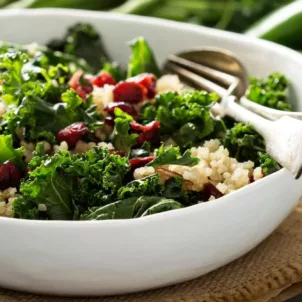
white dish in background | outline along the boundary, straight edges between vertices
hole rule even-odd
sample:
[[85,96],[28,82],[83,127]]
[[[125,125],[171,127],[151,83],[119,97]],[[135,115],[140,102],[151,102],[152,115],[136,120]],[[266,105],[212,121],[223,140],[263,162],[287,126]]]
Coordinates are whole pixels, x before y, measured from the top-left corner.
[[[144,290],[176,283],[194,278],[213,270],[243,255],[262,241],[286,218],[298,201],[302,193],[302,179],[296,181],[286,170],[282,170],[218,200],[138,219],[127,220],[71,222],[57,221],[30,221],[5,218],[0,218],[0,286],[25,291],[62,295],[91,295],[118,294]],[[274,71],[281,71],[291,80],[295,97],[297,109],[302,109],[302,55],[272,43],[249,38],[244,36],[196,26],[148,18],[85,11],[65,10],[2,11],[0,13],[0,39],[20,43],[44,43],[63,34],[68,26],[78,22],[87,22],[93,24],[102,35],[106,47],[112,58],[125,64],[129,55],[126,42],[139,35],[144,36],[149,42],[161,64],[169,53],[174,53],[197,46],[207,45],[223,47],[233,51],[245,65],[251,75],[262,76]]]

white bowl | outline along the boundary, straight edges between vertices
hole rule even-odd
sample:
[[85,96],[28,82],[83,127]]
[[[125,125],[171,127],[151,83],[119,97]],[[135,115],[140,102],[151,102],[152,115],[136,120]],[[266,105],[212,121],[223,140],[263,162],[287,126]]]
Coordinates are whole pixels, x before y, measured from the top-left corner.
[[[278,172],[218,200],[143,218],[128,220],[75,222],[49,221],[30,221],[4,218],[0,218],[0,286],[19,290],[60,295],[97,295],[118,294],[144,290],[176,283],[194,278],[213,270],[245,254],[264,239],[286,218],[298,201],[302,193],[302,180],[296,180],[283,169]],[[129,54],[126,42],[138,35],[146,37],[152,46],[160,63],[171,53],[202,45],[208,45],[224,47],[232,51],[244,62],[250,74],[261,76],[273,71],[280,71],[290,78],[297,101],[302,99],[302,55],[275,44],[246,37],[241,35],[190,25],[148,18],[82,11],[68,10],[37,10],[33,11],[0,11],[0,39],[22,43],[36,42],[45,44],[50,38],[60,37],[69,25],[79,21],[92,23],[102,35],[108,50],[114,59],[126,64]],[[295,105],[302,109],[302,100]]]

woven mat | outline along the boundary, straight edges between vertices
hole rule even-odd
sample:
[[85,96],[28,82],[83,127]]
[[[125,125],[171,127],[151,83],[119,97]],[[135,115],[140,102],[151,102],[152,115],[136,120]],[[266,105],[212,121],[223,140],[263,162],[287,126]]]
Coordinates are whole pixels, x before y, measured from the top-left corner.
[[[65,298],[42,296],[20,293],[8,290],[0,289],[0,302],[13,302],[17,301],[26,302],[143,302],[242,302],[251,301],[255,302],[278,301],[285,301],[281,297],[286,289],[290,292],[294,290],[302,291],[301,285],[297,285],[302,278],[302,208],[301,204],[272,235],[256,248],[245,256],[224,267],[217,270],[195,280],[164,288],[135,294],[111,297],[89,298]],[[289,287],[293,284],[297,284],[292,287]]]

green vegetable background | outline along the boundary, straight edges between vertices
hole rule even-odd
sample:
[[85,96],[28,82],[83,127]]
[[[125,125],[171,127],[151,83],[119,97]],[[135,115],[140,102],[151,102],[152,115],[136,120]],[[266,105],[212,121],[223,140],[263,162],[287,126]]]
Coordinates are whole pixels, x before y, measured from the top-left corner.
[[[244,33],[251,36],[258,37],[273,41],[298,50],[302,50],[302,42],[300,35],[302,28],[302,0],[190,0],[0,0],[0,8],[42,8],[46,7],[83,9],[109,11],[130,14],[142,15],[192,23],[236,32]],[[70,50],[68,45],[58,45],[62,50]],[[82,55],[86,52],[85,48],[79,50]],[[93,47],[97,50],[98,46],[97,41]]]

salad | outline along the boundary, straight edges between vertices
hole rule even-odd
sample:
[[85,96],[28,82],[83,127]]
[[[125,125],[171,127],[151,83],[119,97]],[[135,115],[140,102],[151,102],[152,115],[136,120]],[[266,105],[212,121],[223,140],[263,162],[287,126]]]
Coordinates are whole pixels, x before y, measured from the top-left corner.
[[[1,91],[0,113],[1,119],[0,148],[0,216],[28,219],[57,220],[92,220],[136,218],[214,200],[256,181],[280,169],[279,164],[265,153],[265,141],[251,126],[213,115],[211,108],[218,100],[218,95],[204,91],[185,90],[176,75],[162,75],[147,41],[141,36],[130,42],[131,54],[127,70],[123,70],[117,63],[110,60],[99,35],[90,24],[76,24],[70,28],[63,38],[50,41],[46,47],[35,44],[19,45],[4,42],[0,44]],[[247,96],[251,100],[272,108],[283,110],[292,110],[287,98],[288,81],[282,74],[274,73],[266,79],[251,78]]]

